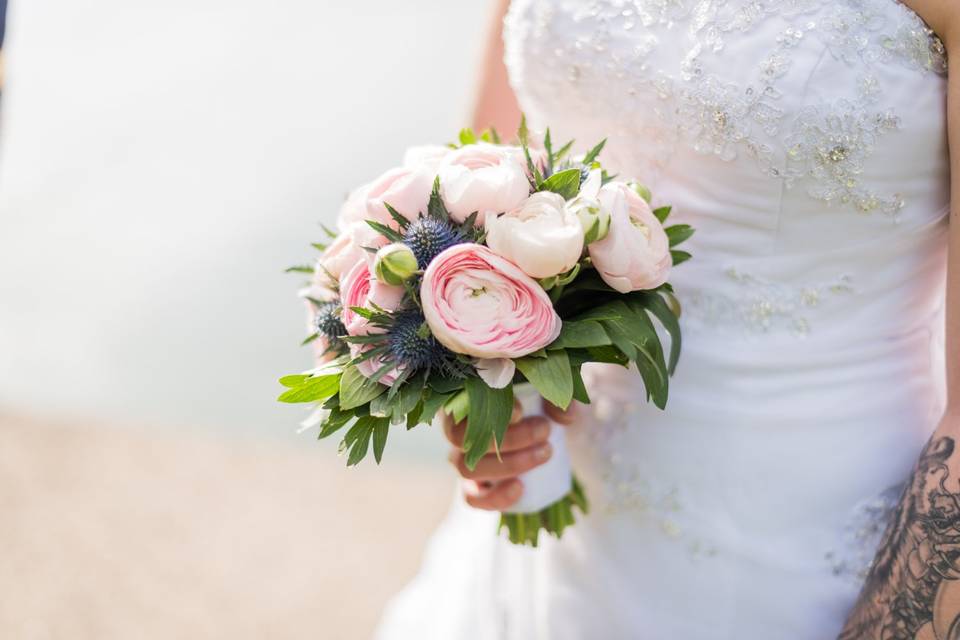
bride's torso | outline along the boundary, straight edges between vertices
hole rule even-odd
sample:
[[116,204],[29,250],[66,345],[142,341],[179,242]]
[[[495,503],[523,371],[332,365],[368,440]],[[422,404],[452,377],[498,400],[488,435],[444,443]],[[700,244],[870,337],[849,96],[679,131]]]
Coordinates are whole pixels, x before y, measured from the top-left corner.
[[[552,558],[552,578],[574,584],[603,564],[623,581],[601,593],[620,591],[637,627],[687,637],[824,637],[842,621],[901,483],[943,407],[942,373],[936,336],[942,320],[949,182],[945,121],[946,61],[942,45],[912,10],[894,0],[598,0],[514,0],[505,22],[506,61],[518,100],[533,124],[586,146],[605,136],[604,165],[651,186],[657,204],[673,204],[671,221],[691,223],[698,231],[684,247],[694,255],[671,275],[683,308],[684,349],[665,412],[645,404],[638,375],[624,373],[602,379],[594,394],[597,421],[572,432],[575,462],[598,509],[567,543],[591,561],[582,567],[560,550]],[[664,586],[681,589],[684,602],[702,602],[699,614],[678,617],[677,595],[664,595]],[[749,618],[760,609],[779,612],[777,621]],[[670,579],[646,580],[652,566]],[[790,633],[760,636],[779,624]]]

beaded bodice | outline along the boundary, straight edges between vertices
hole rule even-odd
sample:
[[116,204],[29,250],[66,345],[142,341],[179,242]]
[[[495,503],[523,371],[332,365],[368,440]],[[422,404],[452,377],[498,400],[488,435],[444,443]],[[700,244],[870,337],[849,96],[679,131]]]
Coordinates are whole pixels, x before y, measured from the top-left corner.
[[748,335],[805,336],[815,331],[850,334],[853,327],[869,327],[868,335],[907,330],[929,321],[938,306],[943,270],[942,252],[949,194],[945,122],[946,55],[940,41],[913,11],[895,0],[515,0],[505,20],[506,60],[519,101],[534,125],[552,127],[555,139],[564,136],[584,141],[608,136],[605,163],[652,186],[658,201],[674,205],[677,218],[699,229],[689,245],[695,259],[675,272],[688,328]]

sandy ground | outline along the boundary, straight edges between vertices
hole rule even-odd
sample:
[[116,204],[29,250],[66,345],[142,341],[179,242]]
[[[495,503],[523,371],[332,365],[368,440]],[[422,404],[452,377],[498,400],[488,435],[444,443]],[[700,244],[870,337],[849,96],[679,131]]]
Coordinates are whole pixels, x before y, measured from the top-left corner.
[[423,469],[397,462],[348,470],[331,452],[332,446],[315,445],[308,437],[299,449],[282,443],[250,442],[226,445],[220,440],[190,435],[153,435],[142,431],[68,427],[0,414],[0,638],[94,640],[171,638],[348,639],[369,637],[386,600],[414,574],[425,539],[444,513],[451,495],[453,476],[443,468]]

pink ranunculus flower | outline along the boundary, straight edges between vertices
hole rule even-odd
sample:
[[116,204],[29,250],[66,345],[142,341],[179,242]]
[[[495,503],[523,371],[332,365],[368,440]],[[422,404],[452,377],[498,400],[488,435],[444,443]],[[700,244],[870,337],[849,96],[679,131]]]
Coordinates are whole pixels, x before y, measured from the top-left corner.
[[627,185],[619,182],[612,182],[601,188],[598,196],[602,207],[609,211],[611,218],[608,235],[604,239],[591,243],[588,248],[591,259],[599,274],[608,285],[622,293],[655,288],[667,281],[672,263],[668,238],[659,220],[655,217],[646,201]]
[[359,245],[355,243],[353,235],[348,232],[339,234],[321,255],[318,261],[318,265],[314,279],[315,283],[325,283],[329,285],[334,284],[329,282],[329,276],[338,282],[343,275],[351,270],[355,264],[364,260],[367,252]]
[[370,183],[365,193],[367,219],[375,220],[396,228],[396,225],[383,203],[391,205],[396,211],[409,220],[415,220],[421,212],[426,213],[434,178],[433,172],[423,165],[416,167],[400,167],[389,170]]
[[482,225],[487,214],[509,211],[520,205],[531,193],[522,152],[515,147],[495,145],[483,142],[465,146],[448,154],[438,167],[441,197],[452,218],[461,223],[474,211],[478,212],[477,224]]
[[452,151],[450,147],[441,145],[423,145],[408,148],[403,157],[403,166],[410,168],[425,167],[434,172],[447,155]]
[[387,311],[393,311],[399,306],[405,291],[403,287],[386,285],[380,282],[373,276],[367,263],[363,261],[356,264],[344,277],[341,282],[340,292],[343,309],[343,323],[349,335],[356,336],[382,332],[380,328],[370,326],[369,321],[357,314],[352,308],[356,307],[371,308],[375,305]]
[[[385,364],[380,356],[375,356],[360,362],[356,365],[357,369],[364,377],[369,378],[375,375]],[[399,377],[400,371],[397,367],[393,367],[379,378],[378,382],[388,386],[393,384]],[[360,345],[355,344],[351,344],[350,349],[351,357],[355,358],[362,354],[369,346],[365,348]]]
[[521,357],[545,347],[556,339],[561,329],[561,320],[555,311],[548,296],[538,283],[513,264],[482,245],[465,243],[450,247],[435,257],[424,273],[421,289],[421,302],[425,318],[435,338],[454,352],[484,359]]
[[351,191],[341,206],[337,218],[337,227],[339,231],[344,232],[354,224],[358,222],[362,222],[366,216],[366,191],[370,185],[364,185]]
[[366,226],[366,220],[374,220],[397,228],[395,223],[384,205],[385,202],[393,207],[406,218],[412,220],[426,210],[432,188],[435,171],[423,163],[414,165],[399,167],[388,170],[369,183],[362,186],[351,192],[341,207],[337,220],[338,229],[343,233],[361,223]]

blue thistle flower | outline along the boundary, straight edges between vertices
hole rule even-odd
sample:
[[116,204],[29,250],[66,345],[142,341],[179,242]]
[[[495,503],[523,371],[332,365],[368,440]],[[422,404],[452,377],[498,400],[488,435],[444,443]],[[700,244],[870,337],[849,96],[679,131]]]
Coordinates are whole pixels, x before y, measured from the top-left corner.
[[419,269],[425,269],[432,259],[447,248],[466,241],[463,233],[448,221],[429,216],[418,218],[410,223],[404,231],[403,241],[413,252],[417,259]]
[[411,372],[420,370],[437,371],[449,377],[464,377],[468,369],[454,354],[436,340],[425,323],[424,317],[419,310],[403,312],[396,316],[394,323],[389,333],[388,343],[390,356],[397,365]]
[[330,301],[322,304],[316,307],[315,324],[317,332],[328,339],[331,344],[335,343],[341,338],[347,334],[347,332],[341,318],[342,309],[338,301]]

